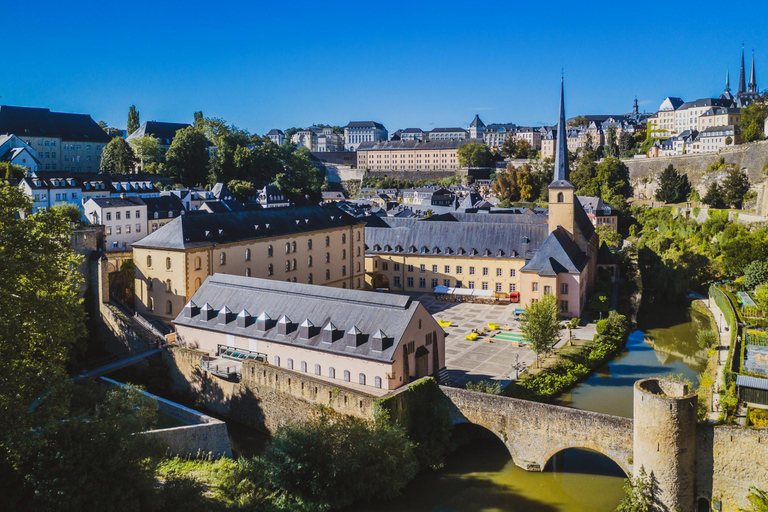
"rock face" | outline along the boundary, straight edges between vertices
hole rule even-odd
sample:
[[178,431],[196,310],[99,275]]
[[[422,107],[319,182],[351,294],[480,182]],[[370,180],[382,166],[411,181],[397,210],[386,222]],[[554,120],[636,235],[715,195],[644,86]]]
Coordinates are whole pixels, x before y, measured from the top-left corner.
[[702,196],[713,181],[721,182],[727,172],[718,172],[706,171],[710,166],[718,162],[721,156],[726,164],[732,164],[746,172],[752,184],[762,183],[765,177],[763,168],[768,162],[768,141],[740,145],[722,150],[718,153],[697,155],[686,155],[644,159],[623,160],[629,170],[630,182],[634,190],[634,196],[638,198],[652,199],[658,186],[658,175],[671,163],[678,171],[687,175],[693,186]]

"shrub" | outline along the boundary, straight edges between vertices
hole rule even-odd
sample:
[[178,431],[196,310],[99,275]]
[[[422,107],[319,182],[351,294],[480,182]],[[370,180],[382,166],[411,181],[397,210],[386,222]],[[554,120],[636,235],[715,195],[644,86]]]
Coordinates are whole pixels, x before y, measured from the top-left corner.
[[768,410],[762,409],[751,409],[749,415],[749,420],[751,425],[758,427],[768,427]]
[[697,334],[697,342],[700,348],[704,349],[714,347],[718,342],[719,338],[719,334],[711,330],[700,330]]
[[569,323],[569,328],[573,329],[579,326],[581,322],[580,318],[578,317],[573,317]]
[[502,389],[501,382],[495,381],[481,380],[483,381],[471,382],[467,382],[465,386],[467,390],[479,392],[496,395],[501,395]]

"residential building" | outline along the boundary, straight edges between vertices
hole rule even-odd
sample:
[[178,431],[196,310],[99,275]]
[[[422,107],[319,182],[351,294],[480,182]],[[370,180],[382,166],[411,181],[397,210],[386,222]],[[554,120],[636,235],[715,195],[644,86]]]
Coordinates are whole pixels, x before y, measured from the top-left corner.
[[159,194],[163,196],[173,195],[179,198],[183,205],[186,211],[191,211],[199,209],[205,201],[216,200],[212,191],[199,188],[190,188],[188,189],[176,189],[168,191],[164,191]]
[[358,147],[361,143],[374,143],[388,140],[388,133],[385,127],[381,124],[377,122],[367,121],[361,122],[350,122],[344,129],[344,151],[356,151]]
[[461,128],[436,128],[425,133],[427,134],[427,140],[431,141],[444,140],[463,140],[468,138],[468,131]]
[[334,133],[331,126],[313,126],[308,128],[299,130],[291,136],[291,143],[299,147],[305,147],[312,152],[322,153],[343,151],[343,143],[342,134]]
[[268,185],[259,191],[257,201],[262,208],[278,208],[290,206],[290,202],[284,195],[278,186]]
[[541,128],[531,127],[525,127],[519,126],[516,128],[515,137],[519,140],[525,140],[533,150],[541,150],[542,142],[542,132]]
[[493,149],[500,149],[501,147],[508,138],[514,138],[515,135],[516,125],[511,123],[501,124],[493,123],[485,126],[484,129],[482,138],[486,145]]
[[158,197],[152,197],[142,198],[142,202],[146,205],[146,214],[147,224],[145,234],[153,233],[172,220],[186,213],[184,205],[179,197],[175,195],[165,195]]
[[684,102],[681,98],[675,97],[667,97],[661,104],[657,113],[653,115],[649,116],[647,130],[653,137],[660,138],[666,138],[676,135],[675,120],[676,119],[675,112]]
[[206,280],[175,318],[177,342],[210,353],[212,359],[204,368],[218,372],[217,360],[231,367],[238,365],[237,360],[216,357],[235,349],[240,354],[284,369],[307,374],[345,386],[387,390],[395,389],[419,378],[430,376],[436,377],[445,364],[444,332],[422,304],[406,296],[265,280],[217,273]]
[[418,128],[406,128],[408,129],[398,130],[392,134],[391,140],[400,140],[407,141],[405,140],[416,141],[422,141],[426,140],[427,136],[424,131]]
[[582,206],[589,219],[596,228],[606,226],[614,232],[618,232],[618,209],[605,202],[600,197],[588,196],[576,196]]
[[357,148],[357,167],[362,169],[377,170],[398,170],[409,171],[432,170],[459,170],[457,151],[461,145],[472,142],[471,138],[463,140],[447,140],[420,142],[416,141],[399,141],[365,142],[359,144]]
[[104,251],[127,251],[131,249],[132,244],[146,236],[147,218],[147,207],[140,197],[132,197],[125,196],[113,198],[89,198],[83,206],[86,218],[93,225],[103,225],[105,229],[104,246]]
[[101,152],[111,138],[89,115],[53,112],[46,108],[19,107],[3,105],[0,109],[0,134],[14,134],[21,139],[34,151],[39,162],[38,169],[43,170],[82,172],[99,171]]
[[139,313],[166,319],[173,319],[198,289],[208,275],[223,273],[356,289],[364,288],[364,223],[331,205],[309,205],[201,215],[182,215],[133,245],[134,260],[136,267],[136,308]]
[[698,125],[696,129],[700,132],[708,128],[715,127],[732,125],[735,126],[740,124],[741,118],[741,109],[731,107],[715,108],[713,107],[700,115],[698,119]]
[[271,129],[267,134],[267,136],[270,140],[273,143],[280,146],[284,144],[285,140],[285,134],[282,130],[276,129]]
[[0,135],[0,162],[5,163],[10,163],[19,167],[23,167],[28,171],[34,172],[38,170],[40,163],[36,156],[37,153],[27,143],[17,136],[12,134]]
[[480,116],[476,114],[475,118],[473,119],[468,128],[469,138],[474,139],[484,139],[485,125],[479,117]]
[[567,160],[563,92],[561,88],[560,116],[555,154],[555,179],[549,186],[549,215],[486,213],[449,213],[424,219],[369,216],[366,231],[366,267],[369,286],[409,292],[431,292],[438,286],[453,288],[473,288],[508,295],[511,300],[527,305],[550,293],[557,295],[559,307],[565,316],[580,316],[595,281],[598,247],[596,230],[574,192],[574,187],[568,180],[569,171]]

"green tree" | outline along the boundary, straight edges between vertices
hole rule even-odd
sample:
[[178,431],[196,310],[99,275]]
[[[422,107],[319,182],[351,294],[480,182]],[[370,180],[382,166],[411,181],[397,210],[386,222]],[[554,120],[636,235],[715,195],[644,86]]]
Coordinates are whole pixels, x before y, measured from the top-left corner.
[[527,140],[521,138],[516,140],[515,147],[515,156],[518,158],[528,158],[531,147]]
[[133,148],[123,139],[118,137],[112,139],[102,151],[101,160],[101,169],[105,172],[112,174],[124,174],[132,172],[137,161]]
[[25,177],[26,172],[26,168],[6,162],[4,172],[4,178],[7,180],[15,179],[20,180]]
[[160,163],[162,159],[162,155],[159,142],[159,139],[151,135],[145,135],[144,137],[138,138],[131,141],[131,145],[143,170],[147,166],[154,163]]
[[492,189],[493,194],[501,200],[509,202],[515,202],[520,200],[520,192],[517,181],[517,169],[509,163],[505,171],[496,173],[495,180]]
[[359,501],[390,498],[399,494],[404,487],[417,473],[417,464],[412,445],[400,427],[390,425],[383,419],[371,423],[348,415],[330,418],[328,414],[322,414],[317,418],[301,424],[291,423],[279,428],[262,456],[266,473],[274,486],[307,501],[338,508]]
[[205,183],[208,172],[208,153],[207,149],[208,141],[203,133],[193,127],[187,127],[176,132],[175,136],[166,154],[166,163],[167,171],[175,180],[188,186],[197,186]]
[[202,128],[202,125],[205,119],[202,111],[195,111],[193,115],[194,120],[193,125],[194,127],[199,129]]
[[589,124],[589,123],[588,119],[584,116],[576,116],[568,121],[567,124],[568,127],[572,127],[585,126]]
[[522,316],[520,328],[525,338],[530,341],[530,347],[535,353],[538,367],[538,359],[540,354],[548,352],[559,338],[560,333],[559,314],[556,297],[551,294],[547,294],[540,301],[525,306],[525,314]]
[[140,126],[140,120],[139,113],[135,106],[136,105],[131,105],[129,109],[127,124],[127,134],[129,135],[135,132]]
[[227,183],[227,187],[233,194],[238,201],[243,202],[247,202],[248,198],[253,195],[255,188],[253,183],[246,181],[236,180],[232,180]]
[[605,157],[614,157],[618,156],[617,134],[617,130],[615,126],[611,124],[606,131],[605,142],[603,150]]
[[321,197],[321,188],[325,177],[323,171],[313,166],[309,158],[309,151],[305,148],[297,149],[290,145],[286,152],[284,163],[284,170],[276,176],[275,183],[288,197],[307,197],[312,201],[320,201]]
[[702,199],[702,202],[712,208],[725,208],[725,197],[723,192],[720,186],[714,181],[708,188],[706,193]]
[[655,512],[659,509],[656,504],[656,498],[658,491],[658,486],[653,475],[646,472],[642,465],[636,477],[625,480],[624,489],[625,495],[615,512]]
[[757,260],[752,262],[744,268],[743,285],[748,289],[753,289],[760,285],[768,282],[768,261],[761,260]]
[[655,196],[656,200],[666,203],[677,203],[684,202],[690,193],[691,187],[687,175],[680,174],[671,163],[660,175],[660,184]]
[[755,290],[755,299],[757,303],[760,308],[764,313],[768,313],[768,285],[763,284],[758,286]]
[[619,137],[619,154],[620,158],[630,158],[634,154],[634,150],[635,144],[634,137],[629,132],[623,131]]
[[490,151],[487,145],[475,142],[470,142],[460,146],[457,151],[458,160],[461,167],[486,167],[490,165],[491,159]]
[[733,169],[728,174],[722,185],[725,203],[739,209],[742,207],[745,194],[749,191],[750,184],[746,173],[738,169]]
[[501,395],[503,389],[500,381],[496,381],[483,380],[475,382],[470,381],[465,384],[465,389],[469,390],[488,394]]
[[768,492],[764,491],[753,486],[750,489],[750,493],[747,497],[750,505],[750,509],[738,509],[742,512],[768,512]]
[[765,139],[764,124],[766,117],[768,117],[768,103],[764,97],[757,101],[742,109],[741,110],[741,123],[740,121],[741,136],[744,142],[751,142]]
[[60,214],[64,218],[68,220],[69,222],[77,224],[82,220],[82,212],[79,207],[73,204],[69,203],[61,203],[56,205],[52,208]]
[[620,234],[612,229],[610,226],[602,225],[597,227],[597,231],[599,238],[599,244],[606,243],[607,246],[614,249],[620,249],[622,242],[622,238]]

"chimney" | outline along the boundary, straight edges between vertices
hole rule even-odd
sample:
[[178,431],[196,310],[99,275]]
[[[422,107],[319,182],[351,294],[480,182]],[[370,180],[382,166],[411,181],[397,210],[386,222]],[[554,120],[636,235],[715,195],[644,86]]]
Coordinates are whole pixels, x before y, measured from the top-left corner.
[[357,347],[363,344],[364,340],[364,337],[361,331],[355,326],[354,326],[348,330],[345,335],[346,346],[351,347]]
[[385,350],[391,346],[391,339],[380,329],[373,334],[372,339],[372,343],[371,350],[382,352],[381,351]]
[[272,326],[272,320],[266,312],[262,312],[256,319],[256,326],[258,330],[263,331],[269,330]]
[[215,311],[210,305],[209,303],[205,303],[200,312],[201,312],[203,320],[208,321],[214,317],[216,312]]
[[218,312],[218,322],[225,325],[233,320],[234,316],[230,309],[226,305]]
[[285,335],[289,335],[294,329],[293,324],[290,319],[286,315],[282,315],[278,320],[277,324],[278,330],[278,334]]
[[191,299],[187,304],[184,309],[184,318],[192,318],[200,313],[200,309]]
[[253,319],[249,312],[244,308],[238,315],[236,319],[237,323],[237,327],[243,328],[247,327],[251,324]]
[[312,322],[307,318],[300,324],[299,328],[299,332],[300,338],[308,340],[313,337],[314,333],[314,326]]

